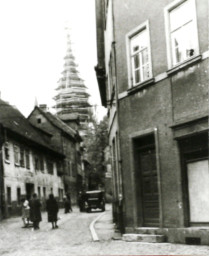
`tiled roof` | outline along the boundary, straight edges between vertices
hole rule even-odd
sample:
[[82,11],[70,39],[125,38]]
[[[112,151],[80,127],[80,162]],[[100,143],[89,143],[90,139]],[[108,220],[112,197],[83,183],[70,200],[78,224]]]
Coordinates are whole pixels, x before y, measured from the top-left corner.
[[77,136],[78,135],[76,131],[63,122],[60,118],[54,115],[49,112],[45,112],[39,108],[37,107],[35,108],[38,108],[43,115],[53,124],[64,132],[71,136],[71,137],[75,139]]
[[46,141],[42,135],[36,130],[22,114],[18,109],[12,106],[8,103],[0,99],[0,124],[5,128],[19,135],[44,147],[57,152],[58,153],[60,153],[51,146],[50,147],[49,141]]

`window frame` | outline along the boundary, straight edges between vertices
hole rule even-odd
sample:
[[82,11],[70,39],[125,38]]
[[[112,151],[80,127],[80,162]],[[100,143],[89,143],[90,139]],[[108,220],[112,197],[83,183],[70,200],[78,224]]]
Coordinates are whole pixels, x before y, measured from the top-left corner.
[[46,187],[43,187],[42,189],[43,195],[43,199],[46,199]]
[[[147,81],[148,81],[153,78],[152,62],[151,49],[150,31],[149,20],[146,20],[146,21],[133,29],[128,33],[126,35],[126,51],[127,59],[128,77],[128,89],[134,88],[138,86],[139,86]],[[144,80],[143,80],[136,84],[134,84],[133,70],[132,65],[131,44],[131,39],[137,35],[144,31],[145,30],[147,34],[148,47],[147,45],[148,51],[149,65],[150,77]]]
[[25,167],[25,151],[23,147],[19,147],[19,161],[20,167]]
[[[199,41],[198,32],[197,17],[197,13],[196,0],[175,0],[172,2],[164,8],[164,13],[165,29],[166,41],[167,57],[167,61],[168,69],[171,69],[181,65],[184,63],[185,63],[196,57],[200,54]],[[170,21],[170,12],[175,9],[179,7],[179,6],[188,1],[190,1],[193,7],[193,17],[192,22],[194,27],[194,31],[196,40],[197,53],[190,57],[185,60],[182,61],[175,64],[174,65],[173,58],[173,53],[171,36]],[[185,26],[185,24],[181,26]]]
[[20,166],[20,147],[16,144],[15,143],[13,147],[14,149],[14,162],[15,166]]
[[29,171],[30,167],[30,153],[29,149],[25,149],[25,165],[26,169],[28,169]]
[[37,188],[38,197],[41,201],[41,187],[39,185]]
[[12,205],[12,190],[11,186],[7,186],[6,194],[7,192],[6,196],[7,194],[7,203],[8,207],[11,207]]
[[63,201],[63,198],[64,192],[63,188],[58,188],[58,193],[59,201]]
[[21,205],[21,188],[19,187],[17,187],[17,204],[18,206]]
[[41,154],[39,157],[39,164],[40,170],[43,174],[45,172],[44,163],[44,158]]
[[49,174],[54,175],[54,164],[52,160],[53,159],[47,158],[46,162],[47,172]]
[[35,154],[34,157],[34,167],[35,171],[39,171],[40,169],[40,163],[39,156]]
[[[10,145],[8,141],[6,141],[4,145],[4,158],[6,163],[10,163]],[[8,155],[8,159],[7,157]]]

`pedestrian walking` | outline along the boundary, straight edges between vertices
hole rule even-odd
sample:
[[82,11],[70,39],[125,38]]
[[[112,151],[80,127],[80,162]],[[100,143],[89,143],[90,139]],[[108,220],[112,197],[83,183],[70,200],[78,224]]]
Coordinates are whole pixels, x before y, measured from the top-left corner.
[[85,211],[85,201],[84,196],[85,198],[85,193],[82,191],[80,191],[78,197],[78,203],[80,211],[81,212]]
[[30,219],[33,223],[33,226],[34,230],[39,229],[39,224],[41,220],[42,222],[41,211],[41,205],[40,201],[37,197],[37,195],[35,192],[32,197],[32,198],[29,203],[30,209]]
[[46,208],[48,215],[48,222],[51,222],[52,224],[52,229],[58,228],[57,222],[58,218],[57,217],[58,211],[59,207],[58,209],[58,204],[52,193],[51,195],[50,193],[49,198],[46,203]]
[[24,224],[23,228],[25,228],[29,226],[30,213],[30,209],[29,202],[26,198],[24,198],[20,201],[22,201],[22,214],[23,226]]
[[65,210],[65,214],[68,213],[72,212],[71,199],[71,198],[70,194],[67,194],[64,198],[65,202],[64,203]]

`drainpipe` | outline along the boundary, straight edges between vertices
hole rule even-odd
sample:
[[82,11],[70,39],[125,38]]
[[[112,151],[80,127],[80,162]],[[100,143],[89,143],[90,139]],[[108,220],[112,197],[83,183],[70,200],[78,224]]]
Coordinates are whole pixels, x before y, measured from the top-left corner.
[[125,232],[124,218],[123,214],[124,204],[124,195],[123,193],[124,189],[123,180],[123,175],[121,163],[122,163],[121,154],[121,148],[120,135],[119,116],[119,102],[118,97],[119,89],[118,91],[117,72],[116,52],[116,50],[115,43],[116,45],[115,36],[115,25],[114,6],[114,0],[112,0],[112,11],[113,31],[113,40],[114,38],[113,46],[114,53],[115,69],[115,77],[116,81],[115,85],[116,109],[116,115],[118,136],[118,140],[116,140],[117,144],[118,152],[118,162],[119,180],[119,184],[120,192],[118,200],[119,206],[119,217],[118,215],[119,218],[120,232],[123,233]]
[[4,217],[5,211],[4,212],[5,208],[4,210],[5,205],[4,198],[4,174],[3,157],[3,145],[5,141],[5,136],[3,127],[0,123],[0,220]]

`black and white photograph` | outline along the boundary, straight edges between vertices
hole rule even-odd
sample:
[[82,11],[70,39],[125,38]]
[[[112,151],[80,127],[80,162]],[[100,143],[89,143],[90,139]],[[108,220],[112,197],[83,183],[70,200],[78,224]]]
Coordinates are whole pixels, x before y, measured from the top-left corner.
[[208,0],[0,0],[0,256],[77,256],[188,255],[209,255],[209,4]]

